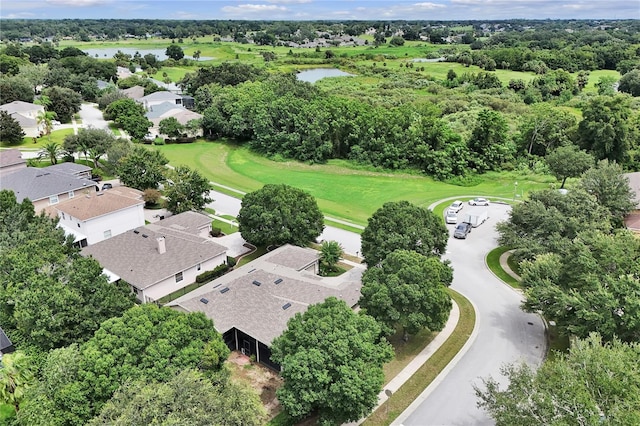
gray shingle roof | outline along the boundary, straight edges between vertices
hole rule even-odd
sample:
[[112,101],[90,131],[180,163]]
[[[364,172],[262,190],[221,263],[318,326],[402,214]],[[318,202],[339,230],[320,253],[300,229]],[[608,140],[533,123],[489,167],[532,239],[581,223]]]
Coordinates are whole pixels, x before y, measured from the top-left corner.
[[211,224],[211,218],[203,214],[191,211],[187,211],[178,215],[174,215],[154,224],[154,225],[172,229],[188,233],[194,235],[199,235],[199,231],[204,227],[206,227]]
[[13,349],[13,345],[11,341],[5,333],[3,329],[1,327],[0,329],[0,353],[7,353],[9,349]]
[[75,176],[92,170],[91,167],[86,166],[81,164],[70,162],[65,162],[43,168],[47,170],[47,171],[51,171],[59,173],[62,173]]
[[141,98],[140,97],[140,101],[160,101],[164,100],[169,101],[173,101],[174,104],[176,100],[182,100],[181,96],[168,91],[158,91],[145,96]]
[[[235,328],[248,334],[268,345],[286,329],[288,320],[297,313],[306,311],[309,305],[319,303],[332,296],[342,299],[350,306],[355,306],[360,296],[362,267],[356,267],[339,277],[329,278],[322,278],[308,272],[302,272],[279,264],[283,256],[306,258],[310,249],[291,246],[284,246],[223,276],[173,301],[169,305],[183,308],[191,312],[197,311],[202,312],[212,319],[217,330],[222,333]],[[207,304],[203,303],[200,299],[207,299]],[[291,305],[286,309],[282,308],[287,304]],[[224,288],[230,289],[221,293]]]
[[8,167],[13,165],[26,163],[26,160],[22,158],[21,150],[16,149],[9,149],[0,151],[0,167]]
[[76,177],[63,173],[56,172],[45,168],[38,168],[28,167],[2,177],[0,181],[0,189],[12,190],[15,194],[18,202],[22,202],[26,197],[32,201],[36,201],[71,191],[77,191],[85,189],[89,189],[95,192],[96,183],[90,180]]
[[184,110],[185,111],[189,111],[180,105],[174,103],[168,102],[164,102],[156,105],[149,106],[145,116],[150,119],[163,117],[161,116],[172,110],[180,111]]
[[[165,220],[137,228],[84,248],[81,253],[85,256],[92,256],[105,268],[119,276],[124,280],[140,289],[144,289],[177,273],[204,262],[226,252],[226,248],[210,240],[202,238],[188,232],[164,226]],[[160,254],[157,249],[157,237],[165,237],[166,253]],[[172,216],[177,224],[183,214]]]
[[30,103],[22,101],[13,101],[13,102],[1,105],[0,110],[3,110],[10,114],[16,112],[20,113],[21,112],[27,112],[37,110],[44,110],[43,106]]

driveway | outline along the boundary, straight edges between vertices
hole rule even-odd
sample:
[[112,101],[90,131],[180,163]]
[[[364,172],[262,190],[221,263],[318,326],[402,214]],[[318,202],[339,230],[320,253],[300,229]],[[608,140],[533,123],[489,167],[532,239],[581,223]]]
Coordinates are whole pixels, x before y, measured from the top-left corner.
[[102,112],[98,109],[98,105],[94,103],[83,103],[79,112],[80,117],[82,120],[82,128],[92,127],[98,129],[109,129],[108,123],[103,117]]
[[[439,425],[492,425],[492,421],[485,412],[476,407],[477,400],[472,385],[481,383],[480,378],[492,376],[504,384],[505,380],[500,374],[500,367],[505,364],[522,361],[537,367],[546,355],[545,327],[539,315],[525,313],[519,308],[522,298],[520,294],[500,281],[489,271],[484,262],[485,255],[497,245],[496,223],[506,219],[510,206],[494,204],[487,208],[465,206],[458,217],[473,210],[489,209],[489,220],[472,231],[464,241],[450,237],[445,258],[450,260],[454,271],[452,288],[466,296],[476,307],[476,329],[467,350],[440,382],[435,381],[392,425]],[[451,235],[455,225],[448,225]]]

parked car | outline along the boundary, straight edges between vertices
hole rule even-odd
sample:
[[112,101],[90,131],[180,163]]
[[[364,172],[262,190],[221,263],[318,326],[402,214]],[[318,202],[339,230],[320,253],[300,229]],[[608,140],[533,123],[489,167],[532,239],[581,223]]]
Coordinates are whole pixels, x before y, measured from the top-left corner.
[[112,189],[113,187],[111,183],[104,183],[102,187],[103,192],[105,190]]
[[459,224],[458,224],[454,232],[454,238],[466,239],[467,235],[471,232],[472,226],[470,223],[463,222]]
[[468,201],[469,205],[476,206],[489,206],[490,202],[488,199],[482,198],[473,198],[475,199]]
[[458,213],[464,206],[463,202],[458,200],[456,201],[455,201],[450,205],[449,210],[453,210],[456,213]]
[[445,216],[445,222],[448,224],[456,224],[457,222],[457,214],[454,210],[448,209]]

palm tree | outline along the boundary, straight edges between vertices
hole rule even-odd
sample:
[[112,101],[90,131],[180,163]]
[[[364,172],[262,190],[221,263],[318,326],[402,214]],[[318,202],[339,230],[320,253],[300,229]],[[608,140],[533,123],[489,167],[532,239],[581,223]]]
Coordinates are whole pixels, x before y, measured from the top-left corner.
[[0,379],[0,401],[13,406],[17,412],[19,409],[19,405],[25,393],[25,390],[30,386],[33,381],[33,375],[29,358],[20,351],[5,355],[1,358]]
[[48,158],[51,162],[52,166],[53,165],[57,164],[58,157],[62,156],[64,152],[58,143],[54,142],[46,143],[37,155],[40,159],[49,157]]
[[322,244],[320,252],[321,252],[320,259],[321,263],[324,267],[324,272],[331,272],[335,270],[335,266],[343,255],[343,249],[341,245],[335,241],[324,241]]
[[45,128],[45,134],[50,135],[53,127],[52,123],[53,119],[57,118],[57,114],[52,111],[42,111],[38,113],[37,120],[37,124],[44,124]]

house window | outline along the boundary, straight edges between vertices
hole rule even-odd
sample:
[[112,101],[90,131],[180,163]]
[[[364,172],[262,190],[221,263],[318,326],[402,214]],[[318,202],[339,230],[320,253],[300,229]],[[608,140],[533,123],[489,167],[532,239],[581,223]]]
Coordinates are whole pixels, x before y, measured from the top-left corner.
[[137,295],[139,294],[139,290],[135,287],[133,286],[131,287],[134,294]]
[[74,198],[75,194],[74,195],[74,191],[69,191],[68,194],[68,198],[70,199]]
[[183,274],[184,273],[180,272],[175,275],[176,284],[177,283],[183,280]]
[[64,212],[61,213],[62,215],[63,220],[67,220],[66,219]]
[[110,238],[112,235],[111,230],[108,230],[104,231],[104,238],[107,239],[105,238]]
[[197,271],[200,271],[201,269],[201,264],[199,264],[201,263],[197,264]]
[[49,197],[49,205],[53,205],[58,203],[59,202],[58,195],[54,195]]

